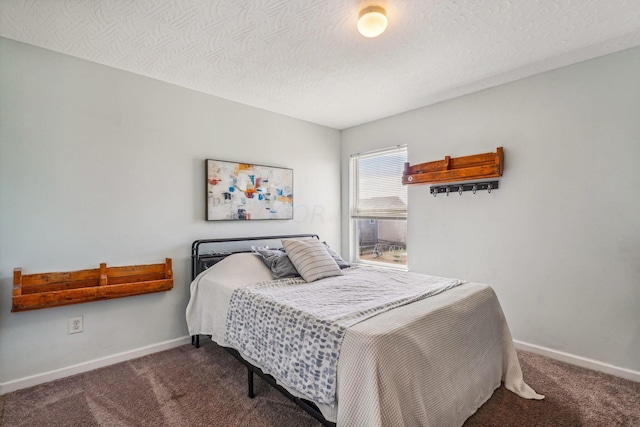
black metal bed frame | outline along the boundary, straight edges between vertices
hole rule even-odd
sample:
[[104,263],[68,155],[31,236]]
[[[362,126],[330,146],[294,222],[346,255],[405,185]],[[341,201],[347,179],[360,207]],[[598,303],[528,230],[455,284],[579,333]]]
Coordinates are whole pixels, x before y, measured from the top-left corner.
[[[254,374],[256,374],[281,393],[325,426],[328,427],[336,427],[336,424],[327,420],[315,404],[310,401],[293,395],[283,387],[279,385],[271,375],[265,373],[259,368],[244,359],[237,350],[227,347],[222,347],[247,368],[247,376],[248,398],[254,398]],[[315,234],[301,234],[297,235],[264,236],[239,238],[209,239],[194,241],[192,245],[192,271],[192,281],[201,272],[210,266],[203,263],[203,259],[215,263],[234,253],[249,252],[249,250],[229,252],[223,252],[201,253],[199,248],[203,245],[208,244],[238,242],[263,241],[293,238],[314,238],[319,239],[319,236]],[[199,349],[199,334],[192,337],[192,345]]]

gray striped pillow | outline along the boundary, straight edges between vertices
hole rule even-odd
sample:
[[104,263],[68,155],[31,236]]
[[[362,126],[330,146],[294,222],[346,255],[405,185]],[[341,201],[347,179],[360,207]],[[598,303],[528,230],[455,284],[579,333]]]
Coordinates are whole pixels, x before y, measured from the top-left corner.
[[312,239],[304,240],[282,240],[282,243],[291,261],[298,272],[306,282],[310,282],[327,277],[342,275],[343,274],[334,259],[330,256],[323,243],[318,240]]

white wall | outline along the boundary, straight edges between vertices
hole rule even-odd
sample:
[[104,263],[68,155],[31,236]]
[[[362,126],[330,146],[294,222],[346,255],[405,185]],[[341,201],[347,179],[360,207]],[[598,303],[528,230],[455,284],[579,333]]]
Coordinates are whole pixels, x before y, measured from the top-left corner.
[[[632,49],[343,131],[342,142],[342,174],[348,177],[348,155],[407,143],[410,164],[494,151],[499,145],[505,148],[505,169],[497,192],[431,197],[428,184],[409,187],[408,262],[410,270],[492,284],[497,292],[516,340],[639,372],[640,368],[640,49]],[[343,181],[343,253],[348,253],[348,185]]]
[[[184,312],[188,298],[190,246],[193,240],[205,238],[315,232],[338,249],[340,240],[340,133],[336,130],[281,116],[118,70],[5,39],[0,39],[0,384],[187,336]],[[24,274],[94,268],[102,261],[114,266],[162,262],[166,256],[174,259],[175,288],[169,292],[10,314],[13,267],[22,267]],[[295,219],[290,221],[205,222],[205,158],[264,164],[294,169]],[[68,317],[84,315],[84,333],[67,335]]]

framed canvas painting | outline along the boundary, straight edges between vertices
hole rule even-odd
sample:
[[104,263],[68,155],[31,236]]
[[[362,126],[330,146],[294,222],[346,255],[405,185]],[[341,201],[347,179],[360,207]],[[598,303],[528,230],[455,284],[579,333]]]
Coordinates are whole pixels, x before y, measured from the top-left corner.
[[207,210],[206,217],[208,221],[221,220],[246,220],[293,219],[293,169],[206,159],[206,183],[207,197],[206,202]]

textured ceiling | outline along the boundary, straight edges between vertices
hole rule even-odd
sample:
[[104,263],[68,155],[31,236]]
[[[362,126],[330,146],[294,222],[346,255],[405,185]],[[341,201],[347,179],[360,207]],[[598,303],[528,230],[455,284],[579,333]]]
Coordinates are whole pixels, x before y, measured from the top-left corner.
[[[640,45],[640,0],[244,0],[0,0],[0,32],[1,36],[150,77],[267,110],[336,128],[342,129],[630,47]],[[366,39],[356,32],[358,10],[373,3],[386,7],[390,27],[377,39]]]

